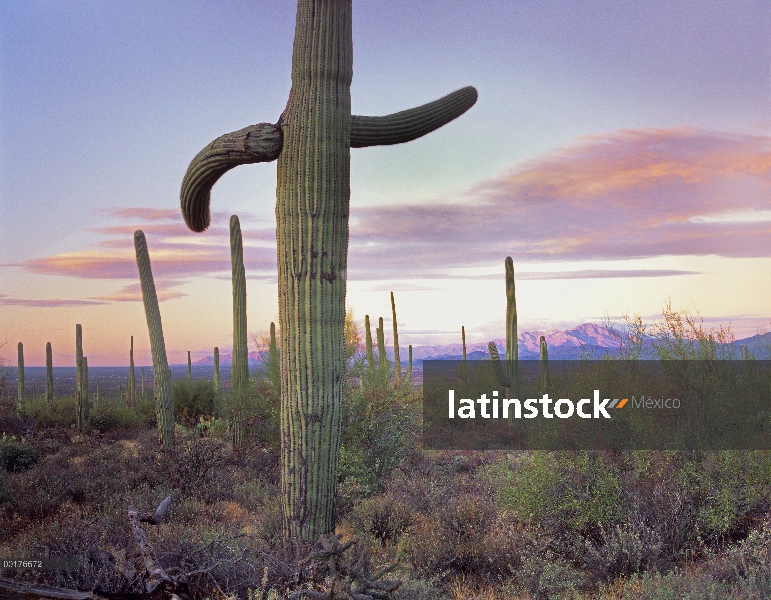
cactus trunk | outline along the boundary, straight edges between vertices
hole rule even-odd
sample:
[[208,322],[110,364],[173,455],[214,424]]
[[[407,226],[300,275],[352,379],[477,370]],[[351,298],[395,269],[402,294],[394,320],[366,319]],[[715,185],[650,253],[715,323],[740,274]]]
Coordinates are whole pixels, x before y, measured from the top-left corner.
[[280,363],[280,357],[278,349],[275,323],[271,321],[270,328],[270,339],[268,365],[268,370],[272,388],[279,393],[281,384]]
[[145,371],[143,366],[141,371],[142,373],[141,393],[141,397],[143,401],[146,400],[146,396],[145,377]]
[[83,417],[84,428],[87,428],[90,402],[89,393],[88,359],[84,355],[82,362],[82,392],[84,400],[84,407],[85,413]]
[[412,345],[408,345],[408,367],[407,376],[410,380],[411,379],[413,364],[412,355],[413,357],[412,349]]
[[377,333],[378,353],[378,375],[384,379],[390,379],[390,367],[385,348],[384,323],[383,318],[379,317],[379,326],[376,332]]
[[214,385],[216,393],[219,393],[221,390],[220,369],[220,365],[219,348],[214,346],[214,354],[213,358],[214,366]]
[[50,342],[47,342],[46,347],[46,392],[45,390],[46,403],[49,407],[52,405],[54,397],[54,384],[52,358],[52,346]]
[[162,327],[161,318],[146,240],[144,234],[141,230],[136,230],[134,237],[136,254],[145,311],[151,345],[153,364],[153,383],[159,445],[164,449],[174,449],[174,428],[175,424],[174,405],[171,382],[171,375],[168,363]]
[[394,380],[397,384],[400,380],[401,374],[401,368],[399,348],[396,311],[395,302],[393,291],[391,293],[392,316],[394,341],[393,342],[394,346]]
[[83,359],[82,336],[82,328],[81,324],[76,324],[76,406],[75,410],[76,414],[76,429],[79,431],[84,431],[87,423],[86,414],[86,409],[85,405],[86,399],[83,389]]
[[130,359],[129,382],[128,406],[134,410],[136,407],[136,380],[135,376],[134,353],[133,335],[131,336],[130,347]]
[[518,398],[520,394],[518,364],[518,344],[517,317],[514,272],[513,261],[511,257],[507,257],[505,261],[505,273],[507,305],[506,310],[506,371],[507,377],[511,383],[510,388],[511,397]]
[[243,245],[239,219],[235,214],[230,217],[230,236],[232,271],[233,319],[233,344],[231,378],[231,390],[235,397],[235,406],[232,418],[233,448],[234,453],[239,453],[242,446],[243,437],[242,410],[249,378],[248,363],[246,299],[246,287],[245,270],[243,260]]
[[376,373],[377,369],[377,365],[374,359],[373,341],[372,336],[369,315],[365,315],[365,328],[366,352],[368,369],[370,374]]
[[17,375],[18,384],[17,407],[18,411],[23,411],[25,403],[25,372],[24,363],[23,346],[22,342],[18,342],[18,352]]
[[540,336],[540,379],[541,395],[546,394],[549,386],[548,354],[548,348],[545,336]]

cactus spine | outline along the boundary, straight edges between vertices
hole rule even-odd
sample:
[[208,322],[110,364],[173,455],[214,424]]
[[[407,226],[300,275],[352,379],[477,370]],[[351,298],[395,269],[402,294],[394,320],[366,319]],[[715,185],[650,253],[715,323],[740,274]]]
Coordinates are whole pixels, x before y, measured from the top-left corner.
[[231,388],[236,400],[236,405],[232,419],[233,449],[236,454],[241,451],[243,432],[241,409],[245,400],[246,390],[249,378],[248,362],[246,297],[246,285],[245,270],[243,262],[243,244],[239,218],[233,214],[230,219],[230,235],[232,274],[233,313],[233,345],[231,379]]
[[136,380],[135,375],[134,352],[133,336],[131,336],[130,343],[130,364],[128,388],[129,388],[128,401],[128,406],[134,410],[136,407]]
[[350,188],[350,148],[399,143],[415,139],[451,121],[476,103],[477,93],[473,88],[465,88],[425,106],[383,117],[352,117],[350,112],[353,53],[351,0],[299,0],[292,60],[292,85],[285,111],[276,125],[260,124],[220,137],[194,157],[182,183],[181,204],[186,223],[192,230],[203,231],[210,223],[210,188],[224,172],[237,165],[278,159],[276,212],[282,392],[281,409],[281,480],[284,535],[287,540],[316,540],[319,534],[334,531],[333,503],[339,452],[345,360],[344,330]]
[[365,315],[365,339],[368,370],[370,374],[374,374],[377,370],[377,366],[374,359],[373,342],[369,315]]
[[158,442],[161,447],[168,450],[174,448],[174,428],[175,424],[174,405],[171,382],[171,375],[167,359],[160,312],[157,297],[145,235],[141,230],[137,230],[134,235],[135,248],[145,311],[151,345],[153,364],[153,383],[158,434]]
[[54,382],[53,375],[52,352],[52,346],[50,342],[47,342],[46,347],[46,386],[45,391],[46,403],[49,407],[52,405],[54,397]]
[[545,336],[540,336],[540,372],[541,394],[546,394],[549,386],[548,356],[548,348]]
[[506,257],[505,264],[506,298],[507,300],[506,311],[506,366],[501,365],[498,351],[494,342],[489,342],[488,347],[494,372],[500,384],[505,387],[509,398],[519,398],[518,353],[516,300],[513,261],[511,257]]
[[401,374],[401,369],[399,348],[397,324],[395,301],[393,292],[391,292],[392,317],[394,338],[393,342],[394,346],[394,380],[397,384],[400,380]]
[[22,342],[19,342],[17,347],[18,351],[17,375],[18,385],[17,408],[20,412],[24,409],[25,401],[25,372],[24,363],[23,346]]
[[214,354],[213,358],[214,366],[214,385],[216,393],[219,393],[221,390],[220,369],[220,365],[219,348],[214,346]]

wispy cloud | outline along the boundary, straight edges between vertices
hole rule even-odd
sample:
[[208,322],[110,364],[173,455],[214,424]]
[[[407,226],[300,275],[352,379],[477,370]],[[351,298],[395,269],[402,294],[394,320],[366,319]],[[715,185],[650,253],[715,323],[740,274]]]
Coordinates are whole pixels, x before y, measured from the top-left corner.
[[0,294],[0,305],[5,306],[18,306],[30,308],[51,308],[74,307],[86,306],[104,304],[104,302],[97,299],[92,300],[70,299],[29,299],[9,297],[7,294]]
[[[368,281],[450,278],[497,278],[501,275],[453,275],[453,271],[497,264],[508,254],[518,262],[612,260],[675,255],[719,255],[727,257],[771,257],[771,137],[721,133],[689,128],[661,130],[633,130],[581,138],[571,146],[518,165],[499,176],[482,182],[451,203],[352,208],[348,270],[350,279]],[[182,295],[172,288],[194,277],[229,277],[230,256],[227,212],[213,213],[212,225],[203,235],[189,232],[177,210],[145,208],[116,208],[103,211],[114,223],[94,230],[102,237],[95,248],[27,261],[18,266],[30,273],[97,279],[137,280],[132,232],[141,227],[147,236],[154,275],[166,298]],[[244,214],[242,220],[247,275],[272,280],[276,272],[275,230]],[[690,271],[637,269],[518,273],[518,279],[574,279],[618,277],[655,277],[696,274]],[[136,283],[113,294],[98,297],[98,301],[122,301],[137,297]]]

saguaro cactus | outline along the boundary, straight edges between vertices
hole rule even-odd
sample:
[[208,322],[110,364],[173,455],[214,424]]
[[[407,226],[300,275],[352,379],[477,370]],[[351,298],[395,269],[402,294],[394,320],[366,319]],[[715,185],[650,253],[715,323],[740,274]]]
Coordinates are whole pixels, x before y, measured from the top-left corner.
[[17,375],[18,384],[17,407],[18,410],[23,410],[25,403],[25,372],[24,363],[23,346],[22,342],[18,342],[18,352]]
[[394,348],[394,380],[398,383],[401,375],[399,347],[395,301],[393,292],[391,292],[392,317],[394,341],[393,339]]
[[280,390],[281,377],[280,372],[280,356],[278,348],[275,323],[271,321],[270,328],[270,341],[269,348],[268,371],[272,387],[276,390]]
[[408,345],[408,368],[407,375],[408,379],[411,379],[413,364],[413,360],[412,345]]
[[47,342],[46,347],[46,404],[51,407],[54,397],[54,384],[52,358],[52,346],[50,342]]
[[540,380],[541,394],[546,394],[549,386],[548,354],[548,347],[545,336],[540,336]]
[[379,317],[379,326],[376,332],[377,333],[378,353],[378,375],[384,379],[388,379],[390,376],[390,365],[387,356],[385,347],[384,324],[383,318]]
[[233,345],[231,375],[231,390],[234,395],[236,404],[232,420],[233,446],[233,451],[237,453],[241,450],[243,432],[242,427],[241,406],[245,399],[246,389],[249,379],[247,335],[246,290],[245,270],[243,260],[243,245],[239,219],[235,214],[230,217],[230,235],[232,274],[233,315]]
[[86,356],[84,356],[82,362],[82,391],[84,399],[84,405],[85,413],[83,417],[84,423],[84,428],[87,427],[88,419],[88,409],[90,400],[89,395],[89,385],[88,364],[88,360]]
[[369,315],[365,315],[365,342],[368,370],[372,374],[376,373],[377,367],[374,358],[373,342]]
[[220,369],[220,365],[219,348],[215,346],[213,351],[214,373],[214,386],[217,393],[221,391]]
[[79,432],[85,430],[87,423],[86,409],[87,398],[83,391],[84,384],[83,371],[82,324],[76,324],[76,406],[75,410],[76,414],[76,428]]
[[153,363],[153,383],[159,445],[165,449],[174,449],[174,428],[175,424],[174,403],[171,382],[171,375],[168,363],[162,327],[161,318],[145,235],[141,230],[137,230],[134,235],[135,248],[145,311],[150,340]]
[[130,408],[135,409],[136,407],[136,380],[135,376],[134,353],[133,335],[130,339],[130,360],[129,379],[128,386],[129,390],[128,397],[128,404]]
[[493,362],[493,368],[499,383],[505,387],[508,397],[519,398],[518,353],[516,300],[513,261],[511,257],[506,257],[505,262],[506,297],[506,366],[501,365],[498,351],[494,341],[488,344],[490,358]]
[[141,392],[141,397],[143,401],[146,400],[146,396],[145,377],[145,371],[143,366],[141,370],[142,375]]
[[282,391],[281,446],[282,508],[285,538],[313,540],[321,533],[334,531],[333,502],[339,450],[345,356],[344,331],[350,185],[350,148],[401,143],[415,139],[451,121],[476,103],[477,92],[467,87],[430,104],[384,117],[350,116],[352,64],[352,0],[299,0],[292,60],[292,85],[286,108],[276,125],[261,123],[218,138],[194,158],[182,183],[181,204],[186,223],[194,231],[203,231],[210,222],[210,188],[224,172],[237,165],[278,159],[277,196],[276,208]]

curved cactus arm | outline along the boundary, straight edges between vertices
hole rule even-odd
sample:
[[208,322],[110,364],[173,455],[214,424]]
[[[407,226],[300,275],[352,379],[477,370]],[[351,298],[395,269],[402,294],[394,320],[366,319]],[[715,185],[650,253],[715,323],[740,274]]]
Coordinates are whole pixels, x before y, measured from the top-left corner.
[[238,165],[275,161],[280,154],[283,146],[283,133],[279,126],[268,123],[261,123],[218,137],[193,158],[183,179],[180,196],[183,218],[190,229],[197,232],[203,232],[210,225],[210,191],[218,179],[229,170]]
[[504,372],[504,369],[500,359],[496,344],[491,341],[488,345],[489,354],[495,376],[500,385],[506,388],[510,388],[511,382]]
[[380,117],[352,115],[351,122],[350,144],[352,148],[398,144],[408,142],[421,137],[439,128],[460,116],[476,103],[478,96],[477,90],[472,85],[455,91],[435,101],[407,110]]
[[[193,158],[183,179],[180,197],[183,217],[190,230],[201,232],[208,228],[210,221],[210,190],[224,173],[239,165],[275,161],[283,150],[283,133],[280,124],[260,123],[216,138]],[[469,86],[451,93],[435,101],[414,108],[384,116],[351,116],[350,146],[354,148],[405,143],[421,137],[439,128],[465,113],[476,102],[478,94],[475,88]]]

